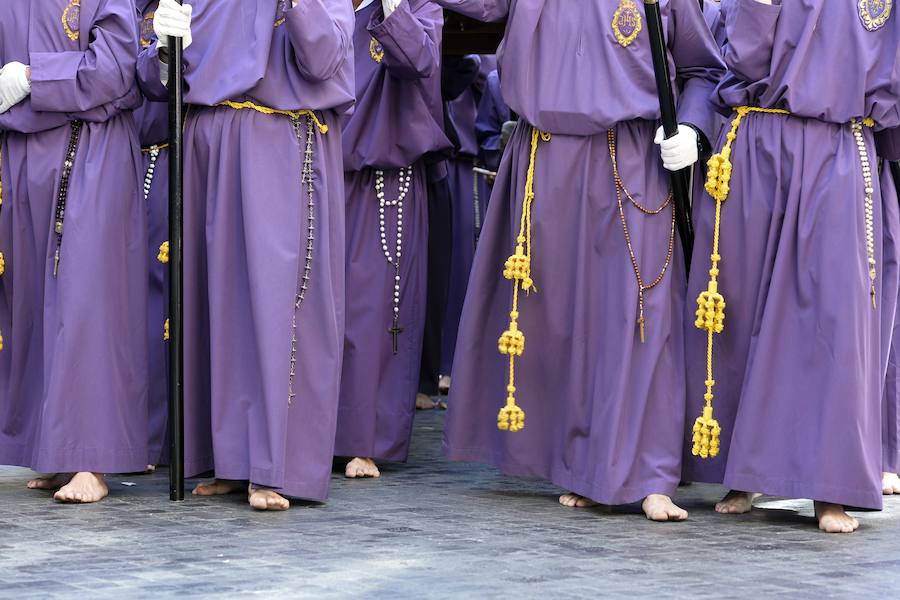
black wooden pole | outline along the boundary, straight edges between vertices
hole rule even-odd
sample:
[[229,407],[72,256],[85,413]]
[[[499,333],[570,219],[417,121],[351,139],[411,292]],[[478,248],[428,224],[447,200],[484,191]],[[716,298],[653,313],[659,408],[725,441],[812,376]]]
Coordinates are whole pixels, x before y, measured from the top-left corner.
[[183,39],[169,36],[169,76],[168,80],[169,100],[169,300],[169,408],[170,462],[169,481],[170,501],[180,501],[184,500],[184,463],[183,440],[184,436],[183,389],[183,172],[183,136],[184,114],[183,89]]
[[[678,122],[668,63],[668,53],[662,25],[662,21],[658,0],[644,0],[645,13],[656,82],[660,104],[661,120],[666,140],[678,134]],[[690,167],[681,171],[671,173],[671,182],[675,206],[676,224],[683,249],[686,268],[689,274],[694,239],[689,193]]]

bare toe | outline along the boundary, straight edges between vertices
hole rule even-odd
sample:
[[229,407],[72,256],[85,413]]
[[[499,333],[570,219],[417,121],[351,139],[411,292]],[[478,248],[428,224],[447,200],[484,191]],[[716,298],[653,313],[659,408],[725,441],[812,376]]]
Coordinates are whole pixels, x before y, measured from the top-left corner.
[[243,491],[247,481],[220,479],[215,479],[211,481],[202,482],[196,486],[192,493],[198,496],[211,496],[231,494]]
[[108,488],[102,474],[87,472],[81,472],[74,475],[69,482],[54,494],[54,499],[60,502],[67,503],[92,503],[100,501],[108,495]]
[[683,521],[688,519],[688,512],[674,504],[670,497],[660,494],[651,494],[646,497],[642,504],[642,508],[646,516],[649,520],[660,522],[673,521]]
[[819,523],[819,528],[826,533],[851,533],[857,530],[859,526],[858,520],[848,515],[842,506],[834,504],[821,502],[815,502],[815,513]]

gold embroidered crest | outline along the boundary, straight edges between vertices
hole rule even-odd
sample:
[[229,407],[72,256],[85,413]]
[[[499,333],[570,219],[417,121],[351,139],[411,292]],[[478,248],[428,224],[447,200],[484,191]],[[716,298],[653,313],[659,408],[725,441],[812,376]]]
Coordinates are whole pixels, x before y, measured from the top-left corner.
[[375,62],[380,64],[384,57],[384,50],[378,42],[373,37],[370,42],[370,52],[371,56]]
[[78,41],[80,34],[80,0],[70,0],[63,12],[61,19],[64,31],[71,41]]
[[618,43],[625,48],[635,40],[642,29],[642,17],[639,11],[636,3],[632,0],[621,0],[619,5],[613,16],[612,28]]
[[890,17],[892,9],[893,0],[858,0],[858,9],[860,18],[867,30],[874,31],[884,26]]
[[285,12],[287,8],[288,0],[277,0],[276,11],[274,26],[276,28],[284,24],[286,19],[285,16]]
[[154,34],[153,27],[155,12],[151,11],[144,16],[141,25],[141,30],[140,43],[142,48],[148,48],[152,43]]

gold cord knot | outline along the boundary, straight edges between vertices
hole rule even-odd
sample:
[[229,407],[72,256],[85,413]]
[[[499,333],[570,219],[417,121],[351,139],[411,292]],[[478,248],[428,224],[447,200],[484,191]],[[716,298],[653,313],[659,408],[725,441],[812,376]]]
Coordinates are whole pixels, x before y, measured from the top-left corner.
[[157,259],[160,263],[165,264],[169,262],[169,242],[165,241],[160,245],[158,254]]

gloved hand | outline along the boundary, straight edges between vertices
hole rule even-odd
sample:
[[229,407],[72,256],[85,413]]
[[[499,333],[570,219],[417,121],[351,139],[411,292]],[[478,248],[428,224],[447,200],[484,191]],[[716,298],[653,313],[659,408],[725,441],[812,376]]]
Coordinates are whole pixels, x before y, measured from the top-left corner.
[[384,13],[384,18],[387,19],[396,9],[400,4],[402,0],[382,0],[383,11]]
[[175,0],[161,0],[155,13],[153,25],[154,31],[158,38],[157,48],[168,48],[169,36],[183,39],[183,48],[188,48],[192,42],[191,30],[192,6],[188,4],[179,5]]
[[664,168],[670,171],[677,171],[695,164],[699,157],[698,134],[692,127],[679,123],[678,132],[673,138],[665,139],[663,127],[658,128],[654,142],[659,145]]
[[29,79],[28,67],[20,62],[12,62],[5,65],[0,71],[0,114],[4,113],[27,97],[31,92],[31,83]]

